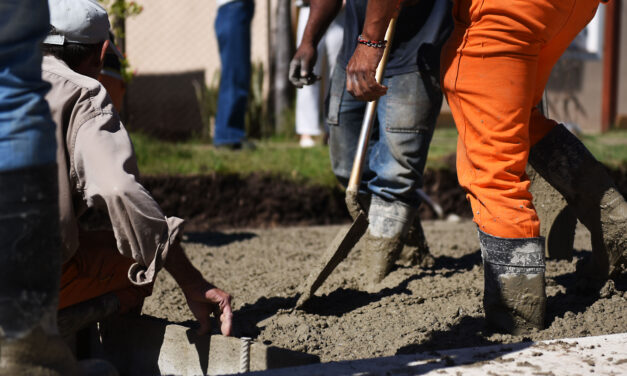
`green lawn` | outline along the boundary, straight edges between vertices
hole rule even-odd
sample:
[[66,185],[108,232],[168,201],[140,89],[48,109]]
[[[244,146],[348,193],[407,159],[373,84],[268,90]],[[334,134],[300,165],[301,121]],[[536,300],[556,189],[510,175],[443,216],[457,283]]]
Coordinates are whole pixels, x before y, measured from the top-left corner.
[[[331,170],[327,147],[319,146],[308,149],[299,148],[298,142],[269,140],[256,142],[258,148],[253,151],[233,151],[216,148],[210,145],[195,141],[178,142],[176,143],[160,141],[138,133],[132,133],[132,137],[138,158],[141,174],[154,175],[172,174],[183,175],[204,174],[213,172],[249,174],[255,172],[268,172],[299,181],[330,186],[338,184]],[[604,134],[584,136],[583,141],[595,156],[608,165],[615,166],[627,163],[627,130],[616,130]],[[439,128],[435,133],[431,144],[427,167],[436,168],[445,167],[443,159],[455,151],[457,135],[456,130],[451,128]]]

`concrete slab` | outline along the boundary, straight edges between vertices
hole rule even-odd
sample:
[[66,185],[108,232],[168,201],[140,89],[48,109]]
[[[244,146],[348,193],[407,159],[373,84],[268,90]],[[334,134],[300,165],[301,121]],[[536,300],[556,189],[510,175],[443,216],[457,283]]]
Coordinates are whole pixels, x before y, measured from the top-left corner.
[[99,330],[100,346],[92,352],[92,356],[106,359],[112,362],[122,375],[133,376],[174,375],[212,375],[237,373],[246,368],[251,371],[259,371],[282,367],[300,366],[320,362],[317,356],[252,342],[249,347],[248,360],[242,366],[242,341],[238,338],[226,337],[219,335],[197,336],[194,329],[147,316],[140,317],[119,317],[101,323]]
[[265,376],[372,375],[462,375],[466,376],[501,375],[523,376],[528,375],[572,376],[581,375],[627,375],[627,333],[610,335],[570,339],[477,347],[442,351],[426,354],[404,355],[381,358],[329,363],[270,371],[249,373],[250,375]]

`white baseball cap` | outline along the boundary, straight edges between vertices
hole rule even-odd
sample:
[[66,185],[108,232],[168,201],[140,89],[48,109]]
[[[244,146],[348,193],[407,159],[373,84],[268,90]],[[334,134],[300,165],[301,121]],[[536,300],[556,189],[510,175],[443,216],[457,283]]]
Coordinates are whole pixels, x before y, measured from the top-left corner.
[[110,24],[106,10],[94,0],[48,0],[50,15],[50,25],[55,29],[53,34],[48,35],[43,42],[44,44],[59,45],[64,45],[65,43],[94,44],[102,42],[109,39],[109,34]]

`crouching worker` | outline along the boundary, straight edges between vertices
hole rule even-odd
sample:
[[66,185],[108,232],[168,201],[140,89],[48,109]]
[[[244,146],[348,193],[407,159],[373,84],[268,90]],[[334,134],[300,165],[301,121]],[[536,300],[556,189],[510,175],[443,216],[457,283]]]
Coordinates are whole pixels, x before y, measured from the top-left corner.
[[206,281],[198,270],[192,265],[179,244],[183,221],[175,217],[166,217],[149,193],[138,181],[138,169],[131,141],[106,90],[96,79],[102,68],[105,52],[113,47],[109,39],[109,23],[106,11],[98,4],[89,0],[49,0],[51,31],[44,43],[43,78],[53,86],[46,97],[56,126],[60,203],[60,221],[64,256],[59,303],[60,310],[67,310],[94,299],[102,305],[100,313],[126,312],[142,305],[143,299],[151,293],[152,285],[159,270],[164,267],[174,278],[183,291],[190,309],[199,322],[201,334],[209,331],[210,315],[214,314],[220,321],[222,333],[228,336],[231,332],[232,314],[229,295]]

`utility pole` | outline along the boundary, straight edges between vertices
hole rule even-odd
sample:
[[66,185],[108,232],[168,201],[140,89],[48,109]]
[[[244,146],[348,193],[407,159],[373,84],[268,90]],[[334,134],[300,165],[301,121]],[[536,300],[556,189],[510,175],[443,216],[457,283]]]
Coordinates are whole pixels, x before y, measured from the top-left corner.
[[603,54],[603,82],[601,132],[607,132],[615,122],[617,117],[617,107],[619,76],[620,43],[621,21],[621,0],[611,0],[606,4]]

